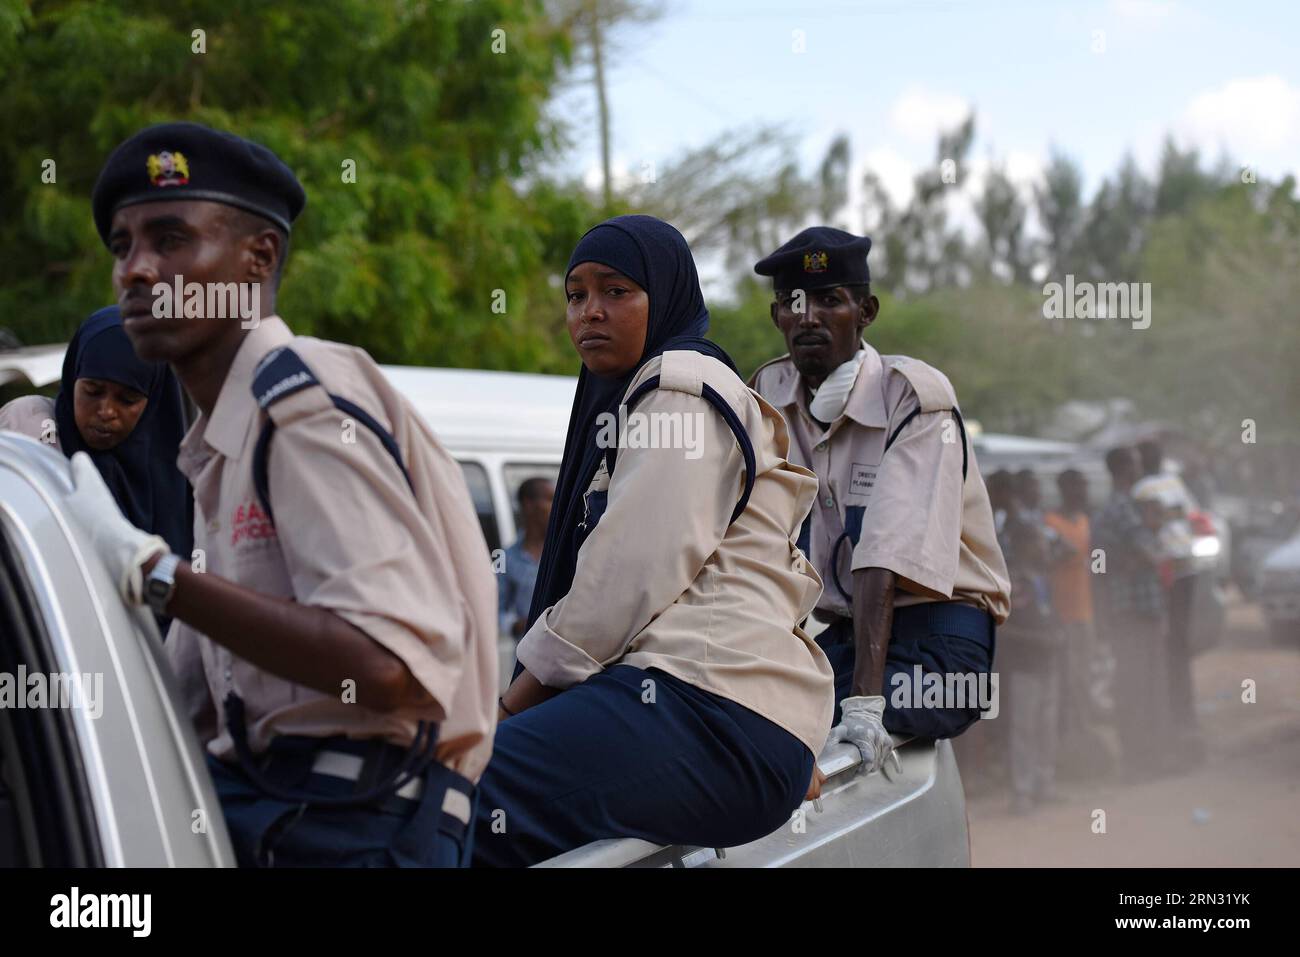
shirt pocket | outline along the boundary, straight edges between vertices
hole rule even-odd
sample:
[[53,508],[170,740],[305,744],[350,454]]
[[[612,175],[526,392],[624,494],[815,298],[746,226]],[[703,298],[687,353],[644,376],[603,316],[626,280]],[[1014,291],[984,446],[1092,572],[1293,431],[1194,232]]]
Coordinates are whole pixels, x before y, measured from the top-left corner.
[[848,450],[849,459],[845,466],[837,471],[834,493],[841,506],[840,518],[842,527],[832,543],[833,550],[829,564],[832,580],[831,585],[846,602],[851,601],[852,585],[852,554],[862,538],[864,526],[869,520],[869,508],[876,488],[877,478],[882,463],[881,450],[883,443],[883,438]]
[[584,496],[584,517],[578,528],[577,541],[579,549],[602,518],[607,508],[610,477],[603,461],[595,474]]
[[858,529],[852,533],[855,545],[861,529],[861,518],[849,520],[849,516],[856,508],[858,517],[869,506],[876,488],[878,474],[882,464],[878,455],[863,456],[859,454],[850,462],[842,475],[842,487],[835,490],[845,509],[845,531],[849,530],[850,521],[855,521]]
[[578,529],[578,545],[581,546],[599,522],[605,511],[608,503],[608,490],[601,490],[587,492],[584,497],[584,518]]

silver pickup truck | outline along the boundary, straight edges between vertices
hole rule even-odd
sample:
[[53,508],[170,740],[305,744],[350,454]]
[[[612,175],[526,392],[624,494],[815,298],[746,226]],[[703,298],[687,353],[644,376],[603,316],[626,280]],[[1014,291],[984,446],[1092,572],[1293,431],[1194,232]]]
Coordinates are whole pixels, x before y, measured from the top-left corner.
[[[97,557],[79,539],[61,502],[70,489],[67,459],[34,441],[11,433],[0,433],[0,866],[234,866],[234,856],[196,735],[184,714],[150,614],[125,606]],[[862,775],[852,746],[836,744],[819,758],[828,779],[817,807],[807,803],[786,826],[757,842],[731,849],[659,847],[635,840],[600,841],[543,863],[541,867],[967,866],[969,847],[963,788],[949,742],[900,741],[901,773]]]

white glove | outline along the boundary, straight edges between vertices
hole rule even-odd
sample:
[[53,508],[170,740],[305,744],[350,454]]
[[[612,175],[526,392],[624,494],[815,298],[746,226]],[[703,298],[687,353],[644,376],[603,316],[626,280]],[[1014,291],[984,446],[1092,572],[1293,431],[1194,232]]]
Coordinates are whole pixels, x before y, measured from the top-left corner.
[[[829,743],[841,741],[851,743],[857,747],[862,757],[862,768],[868,773],[881,769],[887,759],[893,752],[893,741],[881,722],[886,701],[883,696],[860,696],[845,698],[841,703],[841,723],[832,729]],[[895,753],[893,758],[901,771],[901,765]]]
[[118,585],[123,598],[132,605],[143,604],[143,566],[153,557],[167,553],[170,549],[160,536],[148,534],[132,525],[122,514],[115,500],[91,458],[84,452],[76,452],[71,459],[71,471],[74,490],[63,502]]

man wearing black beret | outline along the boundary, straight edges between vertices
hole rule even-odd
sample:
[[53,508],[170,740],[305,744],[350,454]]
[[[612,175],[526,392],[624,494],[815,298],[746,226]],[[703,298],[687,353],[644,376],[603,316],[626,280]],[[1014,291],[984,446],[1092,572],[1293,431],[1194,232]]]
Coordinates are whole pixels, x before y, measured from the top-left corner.
[[[179,556],[123,518],[91,462],[73,457],[69,508],[128,600],[175,618],[165,646],[201,738],[237,859],[243,865],[463,866],[477,780],[489,758],[496,713],[495,587],[482,536],[460,469],[368,356],[357,348],[294,335],[275,311],[277,286],[293,223],[305,205],[305,192],[290,169],[263,145],[189,122],[142,129],[116,148],[105,163],[93,194],[94,223],[114,258],[113,278],[126,332],[140,358],[169,362],[201,413],[181,444],[177,464],[195,489],[194,555]],[[231,292],[256,307],[253,323],[208,307]],[[183,310],[168,292],[184,290]]]
[[986,491],[971,450],[951,384],[942,373],[917,359],[880,355],[862,337],[879,314],[880,302],[871,292],[867,257],[872,240],[829,227],[810,227],[754,266],[757,274],[773,277],[772,321],[784,336],[788,353],[761,366],[749,384],[783,413],[792,435],[790,458],[818,474],[819,492],[798,543],[825,582],[815,616],[828,627],[816,638],[834,668],[839,716],[831,738],[857,745],[868,770],[880,769],[893,747],[889,733],[940,739],[962,733],[990,704],[994,630],[1008,614],[1009,586]]

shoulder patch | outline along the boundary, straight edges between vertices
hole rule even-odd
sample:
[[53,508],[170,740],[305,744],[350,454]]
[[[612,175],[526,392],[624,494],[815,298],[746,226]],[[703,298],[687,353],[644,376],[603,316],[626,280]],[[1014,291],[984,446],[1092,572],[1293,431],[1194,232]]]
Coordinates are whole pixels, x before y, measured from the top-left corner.
[[264,410],[276,401],[309,387],[321,385],[319,380],[298,355],[287,345],[270,351],[259,363],[254,372],[251,390],[260,408]]
[[658,388],[662,390],[677,391],[697,396],[701,396],[706,372],[703,361],[706,357],[694,351],[675,350],[663,353],[659,373],[660,379]]
[[769,360],[760,365],[754,372],[746,383],[749,387],[757,390],[757,383],[760,376],[764,371],[774,367],[783,362],[790,360],[790,355],[787,353]]
[[937,369],[921,361],[904,356],[882,356],[885,366],[902,375],[912,387],[918,398],[921,412],[931,412],[957,408],[957,401],[955,392],[946,376]]

